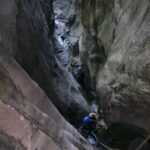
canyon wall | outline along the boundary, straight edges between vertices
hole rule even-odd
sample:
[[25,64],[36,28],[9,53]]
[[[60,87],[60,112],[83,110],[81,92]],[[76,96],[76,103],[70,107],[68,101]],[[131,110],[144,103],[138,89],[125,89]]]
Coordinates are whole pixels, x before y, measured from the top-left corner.
[[[1,53],[13,56],[29,75],[34,80],[40,85],[51,99],[55,105],[67,118],[67,119],[72,118],[72,122],[77,119],[81,119],[84,114],[88,113],[89,109],[88,105],[85,99],[81,95],[79,90],[78,85],[70,73],[69,74],[56,57],[56,49],[54,43],[54,39],[52,35],[54,31],[54,20],[52,6],[52,1],[41,1],[37,0],[29,1],[16,1],[11,0],[10,2],[6,1],[1,3],[1,16],[0,21],[1,29],[0,27],[1,35]],[[80,112],[81,116],[77,114]]]
[[65,69],[60,63],[55,56],[55,47],[53,39],[54,25],[54,19],[52,7],[52,1],[40,0],[0,0],[1,9],[0,10],[0,121],[0,149],[17,149],[22,150],[26,149],[31,150],[42,150],[57,149],[66,150],[75,149],[73,150],[82,149],[89,150],[93,149],[77,131],[74,127],[69,124],[60,113],[60,112],[70,121],[75,124],[81,119],[84,114],[88,113],[89,107],[87,103],[80,93],[78,87],[78,85],[72,76]]
[[83,0],[79,2],[82,8],[76,7],[77,11],[81,10],[81,18],[83,29],[80,42],[80,53],[82,62],[88,66],[97,89],[98,100],[101,108],[103,109],[103,113],[107,122],[109,123],[118,122],[124,122],[133,124],[145,129],[145,130],[150,131],[150,126],[149,128],[150,121],[149,117],[150,113],[150,75],[149,77],[150,71],[150,2],[149,0],[142,0],[144,1],[136,0],[125,0]]

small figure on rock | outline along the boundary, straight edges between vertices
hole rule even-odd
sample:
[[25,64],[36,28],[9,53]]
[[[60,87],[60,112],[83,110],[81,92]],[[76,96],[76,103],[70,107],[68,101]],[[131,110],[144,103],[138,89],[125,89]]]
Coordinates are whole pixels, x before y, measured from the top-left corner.
[[94,134],[92,132],[96,130],[97,118],[97,114],[94,112],[91,113],[87,116],[84,117],[82,121],[83,123],[84,124],[80,127],[79,132],[80,130],[81,134],[84,134],[82,135],[86,137],[90,135],[93,136],[92,134]]
[[98,139],[96,135],[95,135],[97,120],[97,113],[93,112],[91,113],[87,116],[84,117],[82,121],[83,123],[84,124],[80,127],[79,132],[87,139],[89,143],[93,145],[97,145],[98,143]]

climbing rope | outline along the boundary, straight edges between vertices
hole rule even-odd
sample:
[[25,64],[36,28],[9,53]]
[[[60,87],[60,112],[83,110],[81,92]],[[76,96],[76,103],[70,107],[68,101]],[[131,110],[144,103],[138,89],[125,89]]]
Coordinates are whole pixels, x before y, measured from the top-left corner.
[[146,143],[150,138],[150,133],[145,139],[146,140],[142,140],[144,141],[134,150],[140,150]]
[[[103,148],[107,150],[114,150],[101,142],[99,142],[96,136],[93,132],[89,133],[91,134],[95,141],[96,141],[97,145],[99,145]],[[80,127],[79,132],[83,135],[84,132],[88,133],[88,131],[86,130],[81,130],[81,129]]]
[[104,148],[108,150],[114,150],[104,144],[100,142],[99,144]]

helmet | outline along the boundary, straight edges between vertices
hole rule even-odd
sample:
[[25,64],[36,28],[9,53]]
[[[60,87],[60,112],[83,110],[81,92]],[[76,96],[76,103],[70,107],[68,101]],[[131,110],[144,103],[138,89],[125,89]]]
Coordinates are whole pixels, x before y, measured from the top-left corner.
[[85,117],[84,117],[82,121],[84,122],[82,123],[89,123],[90,122],[90,118],[87,116]]
[[89,114],[89,117],[95,117],[96,119],[97,115],[95,112],[93,112]]

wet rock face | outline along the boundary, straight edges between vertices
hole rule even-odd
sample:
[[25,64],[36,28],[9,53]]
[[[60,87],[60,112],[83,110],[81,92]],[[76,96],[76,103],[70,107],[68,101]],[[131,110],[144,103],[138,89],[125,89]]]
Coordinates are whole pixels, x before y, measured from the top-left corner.
[[86,1],[86,0],[81,2],[82,8],[82,24],[84,28],[82,41],[81,52],[82,59],[84,63],[88,64],[91,74],[96,81],[97,91],[102,109],[103,108],[106,119],[109,122],[118,122],[118,121],[131,123],[150,131],[149,125],[150,121],[147,117],[148,117],[150,113],[149,109],[150,105],[150,80],[149,76],[150,66],[150,26],[149,28],[150,20],[150,5],[149,0],[140,1],[140,0],[125,1],[121,0],[106,1],[102,0]]

